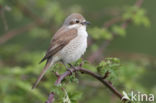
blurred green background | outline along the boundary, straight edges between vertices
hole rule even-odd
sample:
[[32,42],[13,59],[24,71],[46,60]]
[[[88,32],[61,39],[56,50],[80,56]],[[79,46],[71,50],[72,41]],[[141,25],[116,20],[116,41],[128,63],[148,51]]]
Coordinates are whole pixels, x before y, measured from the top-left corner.
[[[49,45],[52,36],[62,24],[64,20],[64,18],[74,12],[79,12],[92,24],[88,26],[89,38],[89,46],[83,58],[83,59],[89,62],[84,64],[84,67],[95,72],[103,58],[112,57],[116,57],[120,59],[120,63],[121,65],[117,71],[113,71],[115,75],[110,79],[108,78],[120,92],[124,91],[128,92],[135,91],[139,91],[143,93],[151,93],[156,96],[156,55],[156,40],[155,42],[156,25],[155,0],[139,0],[143,2],[140,9],[134,6],[137,0],[97,0],[93,1],[89,0],[0,0],[0,103],[29,103],[41,103],[45,102],[50,92],[53,91],[57,92],[56,98],[55,103],[62,103],[64,94],[66,94],[59,90],[54,85],[56,78],[54,74],[50,70],[36,89],[32,90],[31,87],[44,65],[44,63],[38,64],[41,59],[44,55]],[[121,101],[109,90],[96,80],[86,75],[80,74],[79,80],[73,80],[72,77],[67,78],[63,85],[67,90],[71,103],[120,103]],[[91,62],[88,58],[98,50],[105,41],[110,41],[110,44],[106,47],[102,53]],[[60,62],[53,67],[53,69],[62,73],[65,71],[64,67]],[[119,18],[122,20],[115,22],[107,28],[103,25],[114,18]],[[128,19],[130,19],[127,28],[124,29],[120,26]],[[115,33],[115,38],[111,35]]]

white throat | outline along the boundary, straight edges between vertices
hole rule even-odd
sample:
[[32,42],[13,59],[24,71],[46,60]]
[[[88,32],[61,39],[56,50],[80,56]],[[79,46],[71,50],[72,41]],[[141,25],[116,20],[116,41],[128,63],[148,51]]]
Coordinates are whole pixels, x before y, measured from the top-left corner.
[[86,25],[76,24],[72,25],[69,25],[68,28],[71,29],[76,28],[74,29],[84,28],[86,31]]
[[75,24],[73,25],[68,26],[69,29],[77,29],[78,33],[78,35],[81,35],[87,37],[88,35],[87,31],[86,30],[86,25]]

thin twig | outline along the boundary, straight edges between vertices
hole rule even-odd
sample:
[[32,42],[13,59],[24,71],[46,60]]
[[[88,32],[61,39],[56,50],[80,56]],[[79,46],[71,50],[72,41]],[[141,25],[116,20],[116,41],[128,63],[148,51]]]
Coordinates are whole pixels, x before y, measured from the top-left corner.
[[23,34],[21,33],[25,32],[29,30],[32,30],[34,27],[39,26],[45,23],[45,21],[36,15],[25,6],[24,5],[19,3],[18,1],[17,4],[16,4],[25,16],[27,16],[33,19],[34,21],[34,22],[24,25],[23,27],[11,30],[4,34],[0,37],[0,45],[6,42],[14,37],[19,34]]
[[104,27],[107,28],[108,28],[112,25],[122,20],[122,18],[121,17],[118,17],[114,18],[104,23]]
[[103,79],[105,79],[109,76],[110,72],[108,70],[103,77]]
[[44,103],[53,103],[54,101],[54,93],[52,91],[49,95],[48,100]]
[[4,26],[4,30],[7,31],[8,31],[8,25],[7,20],[5,16],[5,9],[1,7],[0,6],[1,11],[0,9],[0,15]]
[[19,8],[24,15],[34,20],[35,21],[37,22],[35,23],[42,24],[46,21],[44,20],[35,14],[28,8],[26,6],[19,2],[16,2],[17,7]]
[[12,30],[4,34],[0,37],[0,45],[4,43],[9,40],[15,36],[19,34],[27,31],[32,29],[32,28],[36,26],[36,23],[33,22],[33,23],[28,24],[20,28]]

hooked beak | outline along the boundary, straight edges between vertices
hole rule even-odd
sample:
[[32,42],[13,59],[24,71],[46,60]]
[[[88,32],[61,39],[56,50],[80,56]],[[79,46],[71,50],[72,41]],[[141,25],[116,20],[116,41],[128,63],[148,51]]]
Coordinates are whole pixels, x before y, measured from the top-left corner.
[[92,24],[88,21],[85,21],[81,23],[83,25],[87,25]]

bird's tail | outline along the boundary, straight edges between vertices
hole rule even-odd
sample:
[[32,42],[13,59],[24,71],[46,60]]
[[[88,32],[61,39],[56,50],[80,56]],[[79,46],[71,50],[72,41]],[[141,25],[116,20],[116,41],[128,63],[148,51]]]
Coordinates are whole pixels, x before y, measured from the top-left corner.
[[53,64],[53,63],[52,59],[48,59],[50,60],[47,60],[47,62],[45,66],[40,74],[38,78],[34,84],[32,88],[32,89],[36,88],[36,87],[40,81],[43,77],[46,72]]

